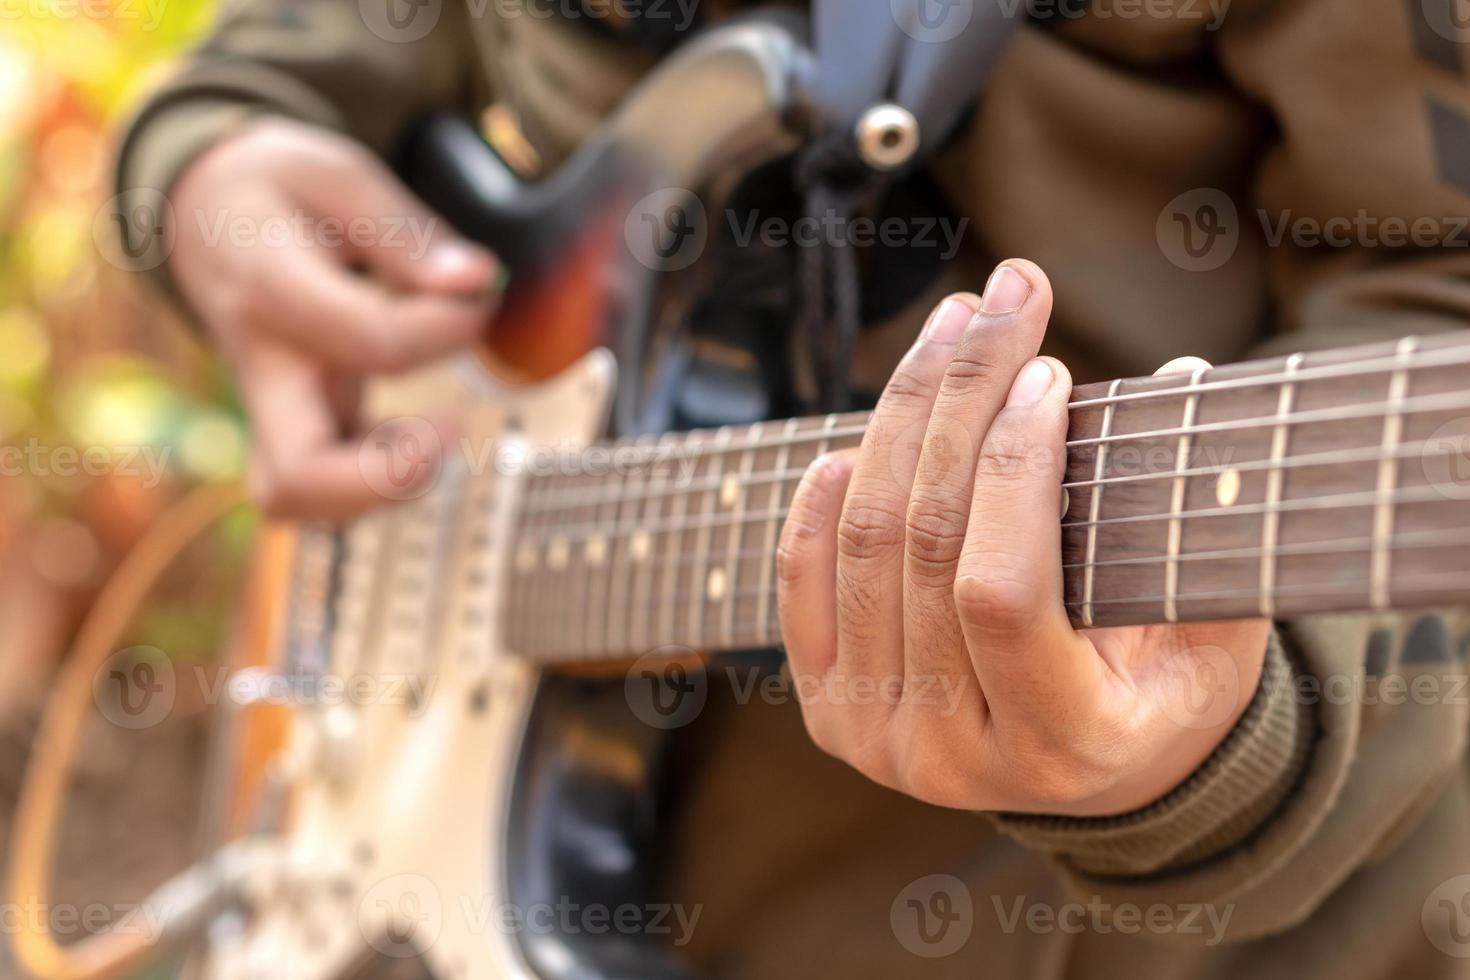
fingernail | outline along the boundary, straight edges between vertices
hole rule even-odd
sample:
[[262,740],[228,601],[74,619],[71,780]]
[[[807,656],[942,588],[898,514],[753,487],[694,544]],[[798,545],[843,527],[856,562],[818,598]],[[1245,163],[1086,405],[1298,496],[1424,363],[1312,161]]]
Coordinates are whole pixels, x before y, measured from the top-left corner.
[[994,271],[987,284],[981,303],[981,311],[989,315],[997,315],[1017,311],[1024,305],[1031,291],[1031,287],[1028,281],[1008,265],[1001,265]]
[[923,332],[924,341],[948,344],[958,343],[975,314],[974,306],[958,298],[953,297],[945,299],[932,315]]
[[471,243],[455,240],[436,245],[426,257],[430,274],[439,287],[457,292],[480,292],[499,291],[498,279],[503,273],[503,267],[486,251]]
[[1022,370],[1014,382],[1007,401],[1007,407],[1024,407],[1036,404],[1048,393],[1056,378],[1055,371],[1047,360],[1038,358],[1030,361]]

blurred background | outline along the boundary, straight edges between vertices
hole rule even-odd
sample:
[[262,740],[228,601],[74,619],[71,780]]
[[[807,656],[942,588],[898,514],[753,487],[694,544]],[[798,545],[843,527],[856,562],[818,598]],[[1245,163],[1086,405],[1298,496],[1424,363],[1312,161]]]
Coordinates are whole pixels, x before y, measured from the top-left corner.
[[[171,503],[200,482],[238,478],[244,455],[244,428],[225,373],[186,327],[172,319],[115,262],[101,207],[110,196],[109,171],[115,133],[146,87],[208,29],[216,4],[210,0],[0,0],[0,644],[0,839],[4,839],[41,701],[89,602],[131,544]],[[163,724],[131,732],[96,717],[69,798],[53,902],[104,908],[112,918],[196,854],[199,784],[207,747],[208,706],[186,701],[199,685],[179,685],[180,701]],[[134,623],[126,642],[185,671],[210,662],[225,640],[251,537],[251,517],[241,513],[196,547],[176,566]],[[5,909],[0,931],[11,934],[38,910]],[[17,975],[4,941],[0,942],[0,978]],[[59,920],[51,922],[62,943],[80,937]],[[166,965],[146,975],[169,976]]]

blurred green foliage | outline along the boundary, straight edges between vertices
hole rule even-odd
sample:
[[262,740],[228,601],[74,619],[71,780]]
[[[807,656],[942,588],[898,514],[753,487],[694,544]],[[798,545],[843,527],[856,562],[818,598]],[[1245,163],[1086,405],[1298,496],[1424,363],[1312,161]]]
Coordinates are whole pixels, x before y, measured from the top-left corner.
[[[149,86],[207,29],[214,12],[214,0],[0,0],[0,562],[19,540],[31,539],[42,573],[69,587],[94,588],[122,552],[185,488],[201,481],[240,477],[244,455],[244,427],[225,373],[202,347],[107,256],[109,226],[97,218],[111,193],[109,168],[118,128]],[[195,555],[140,623],[136,639],[184,656],[201,655],[213,645],[235,585],[250,527],[244,517]]]

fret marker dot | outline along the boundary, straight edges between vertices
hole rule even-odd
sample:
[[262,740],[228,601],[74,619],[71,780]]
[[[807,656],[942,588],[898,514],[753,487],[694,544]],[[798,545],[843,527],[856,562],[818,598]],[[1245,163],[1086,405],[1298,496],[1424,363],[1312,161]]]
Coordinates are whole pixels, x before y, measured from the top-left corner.
[[517,552],[517,556],[516,563],[519,570],[523,571],[529,571],[535,568],[538,560],[535,546],[528,543],[520,546]]
[[595,566],[603,563],[606,558],[607,550],[607,543],[605,538],[598,536],[587,540],[585,547],[585,556],[588,563]]
[[708,598],[713,601],[721,601],[728,592],[728,577],[724,568],[713,568],[709,574],[706,587]]
[[649,556],[651,549],[651,538],[647,531],[641,531],[634,534],[630,540],[629,545],[630,554],[637,561],[643,561]]
[[556,538],[550,544],[548,550],[548,564],[554,569],[558,570],[563,569],[567,566],[569,559],[569,544],[565,538]]
[[740,489],[738,477],[734,475],[729,475],[722,482],[720,492],[720,502],[723,507],[733,507],[738,500]]
[[1241,490],[1241,477],[1239,471],[1232,468],[1224,471],[1219,477],[1216,487],[1216,494],[1219,505],[1227,508],[1233,506],[1239,498]]

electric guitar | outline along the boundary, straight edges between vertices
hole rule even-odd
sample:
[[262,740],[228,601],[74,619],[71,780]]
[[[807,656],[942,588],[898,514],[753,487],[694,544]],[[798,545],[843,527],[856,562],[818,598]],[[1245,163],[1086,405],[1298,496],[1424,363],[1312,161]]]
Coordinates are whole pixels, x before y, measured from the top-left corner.
[[[658,236],[683,224],[639,217],[643,202],[669,188],[696,188],[711,201],[739,175],[797,145],[806,50],[783,28],[757,21],[714,32],[670,58],[587,148],[548,180],[526,186],[467,128],[436,121],[404,167],[417,188],[510,263],[514,283],[487,354],[374,385],[367,411],[407,421],[410,436],[436,438],[414,417],[453,414],[462,432],[426,493],[393,502],[345,529],[273,528],[262,545],[238,667],[317,694],[294,705],[231,711],[219,767],[218,839],[262,834],[281,855],[250,880],[245,907],[212,930],[199,967],[211,979],[350,975],[369,956],[417,955],[440,980],[546,976],[679,976],[682,970],[653,937],[502,928],[500,913],[587,894],[613,905],[647,895],[659,746],[678,725],[678,697],[709,655],[779,646],[774,557],[783,520],[802,472],[822,453],[860,444],[867,417],[855,413],[600,442],[605,433],[648,431],[649,354],[666,344],[702,273]],[[1417,607],[1463,602],[1470,593],[1470,332],[1081,387],[1073,394],[1063,533],[1066,606],[1078,628]],[[637,861],[599,868],[577,837],[619,842]],[[371,681],[373,698],[325,697],[333,681]]]

